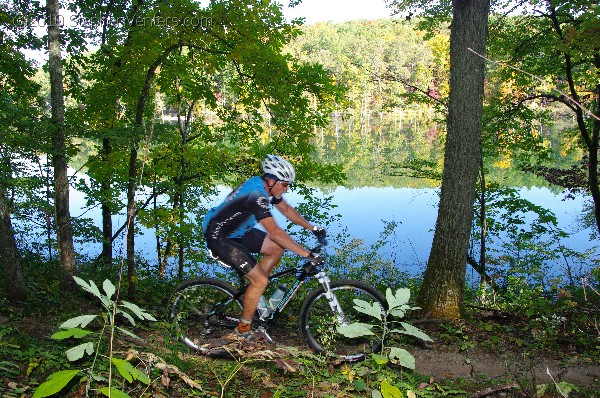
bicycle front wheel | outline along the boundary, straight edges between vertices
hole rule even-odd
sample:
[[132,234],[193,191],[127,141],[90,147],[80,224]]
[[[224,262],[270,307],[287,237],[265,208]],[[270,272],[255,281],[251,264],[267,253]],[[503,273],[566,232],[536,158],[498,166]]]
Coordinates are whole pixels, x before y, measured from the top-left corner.
[[371,305],[377,303],[382,309],[387,310],[387,304],[385,298],[380,292],[368,285],[359,281],[347,280],[337,280],[330,283],[331,290],[342,308],[343,319],[339,319],[342,314],[334,313],[325,294],[324,286],[321,286],[309,296],[305,300],[300,313],[300,325],[302,334],[311,348],[320,353],[351,362],[362,360],[367,355],[380,349],[382,343],[379,335],[372,335],[354,338],[348,338],[337,332],[337,327],[343,324],[358,322],[371,324],[375,323],[377,319],[356,310],[354,300],[359,299],[367,302]]
[[169,317],[177,331],[179,340],[194,351],[203,351],[203,345],[209,345],[214,339],[218,339],[231,332],[237,324],[241,316],[242,304],[240,298],[234,299],[237,292],[234,287],[223,281],[210,278],[199,278],[184,283],[177,287],[170,300]]

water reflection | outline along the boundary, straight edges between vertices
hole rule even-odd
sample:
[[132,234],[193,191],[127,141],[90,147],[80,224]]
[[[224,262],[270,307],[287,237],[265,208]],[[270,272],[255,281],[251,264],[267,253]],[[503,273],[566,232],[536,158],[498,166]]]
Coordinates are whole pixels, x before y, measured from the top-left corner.
[[[365,245],[371,245],[380,239],[386,222],[394,222],[398,224],[392,235],[384,237],[389,241],[379,252],[385,258],[393,260],[398,267],[413,272],[418,272],[423,269],[427,261],[433,237],[439,197],[437,189],[426,188],[363,187],[357,188],[340,187],[319,196],[332,196],[332,203],[337,206],[332,212],[341,216],[340,220],[329,227],[330,236],[340,234],[345,228],[349,237],[362,240]],[[559,222],[559,228],[571,233],[571,237],[561,242],[571,250],[583,251],[593,246],[588,237],[589,231],[578,229],[578,218],[583,206],[583,198],[578,197],[574,200],[563,201],[563,195],[553,193],[548,188],[521,188],[520,193],[523,198],[554,212]],[[136,238],[136,251],[142,256],[150,261],[155,261],[156,240],[153,230],[142,228]],[[84,201],[83,195],[72,194],[74,214],[79,214]],[[92,246],[81,246],[77,248],[80,252],[96,256],[100,250],[99,243]],[[293,205],[298,206],[303,199],[293,191],[286,194],[286,199]],[[95,209],[85,215],[92,218],[99,226],[100,218],[99,210]],[[114,225],[121,225],[126,218],[122,215],[114,217]],[[211,202],[218,203],[229,190],[223,187],[221,196],[214,198]],[[285,225],[283,215],[273,212],[281,225]],[[122,249],[117,240],[114,253],[120,253]]]

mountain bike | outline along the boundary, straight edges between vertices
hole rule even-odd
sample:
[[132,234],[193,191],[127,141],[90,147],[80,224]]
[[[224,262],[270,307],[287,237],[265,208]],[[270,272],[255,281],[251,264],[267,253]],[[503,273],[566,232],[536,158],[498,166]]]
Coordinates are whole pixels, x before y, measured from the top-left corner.
[[[382,310],[387,310],[387,304],[383,295],[374,288],[361,281],[343,279],[331,281],[326,270],[327,259],[324,254],[325,239],[320,239],[319,244],[310,251],[324,257],[324,262],[317,266],[302,259],[295,264],[270,276],[269,283],[279,282],[283,278],[293,276],[292,281],[285,285],[285,294],[268,315],[260,316],[256,314],[253,323],[254,327],[268,333],[269,328],[275,324],[286,307],[296,296],[301,286],[312,278],[316,278],[320,285],[306,296],[299,313],[299,330],[310,348],[319,353],[345,361],[352,362],[361,360],[370,353],[379,350],[382,343],[376,335],[348,339],[337,331],[338,326],[345,325],[356,322],[371,322],[373,318],[356,310],[354,304],[355,299],[363,300],[372,305],[376,303]],[[206,352],[208,343],[220,339],[233,331],[241,316],[243,295],[248,285],[245,279],[241,278],[241,286],[237,288],[224,280],[208,277],[201,277],[183,283],[176,288],[170,300],[169,315],[177,330],[179,340],[195,352]]]

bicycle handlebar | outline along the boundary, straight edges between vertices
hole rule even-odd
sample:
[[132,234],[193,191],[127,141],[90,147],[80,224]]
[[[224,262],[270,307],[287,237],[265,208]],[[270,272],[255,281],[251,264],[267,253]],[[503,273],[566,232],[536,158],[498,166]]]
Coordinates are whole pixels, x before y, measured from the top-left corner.
[[319,244],[311,249],[310,252],[313,253],[320,253],[323,248],[323,247],[327,246],[328,242],[326,237],[319,237],[318,240]]
[[[328,244],[326,237],[319,237],[318,240],[319,244],[311,249],[310,251],[311,253],[315,253],[317,254],[321,252],[324,247]],[[309,261],[308,261],[303,265],[303,269],[307,272],[311,274],[313,274],[317,272],[317,270],[316,266]]]

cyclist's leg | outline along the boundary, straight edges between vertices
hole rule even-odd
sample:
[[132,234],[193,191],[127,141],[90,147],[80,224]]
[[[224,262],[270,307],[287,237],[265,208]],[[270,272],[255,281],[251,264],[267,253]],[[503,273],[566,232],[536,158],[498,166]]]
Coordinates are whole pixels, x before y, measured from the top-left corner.
[[272,273],[275,267],[279,262],[283,254],[284,250],[283,248],[273,241],[267,236],[261,250],[261,254],[264,254],[259,264],[260,267],[269,275]]
[[240,239],[232,239],[220,236],[214,237],[206,233],[207,244],[213,255],[217,256],[221,261],[235,269],[239,275],[246,276],[250,283],[246,291],[242,302],[243,306],[242,319],[237,328],[238,332],[242,333],[250,329],[250,325],[260,298],[262,291],[258,296],[254,304],[255,289],[258,289],[252,285],[256,285],[255,278],[248,277],[248,273],[251,273],[255,269],[260,269],[260,267],[256,267],[257,263],[255,258],[251,254],[249,249],[242,243]]
[[244,295],[242,319],[252,319],[256,310],[258,303],[266,288],[268,283],[268,278],[283,253],[283,249],[269,238],[267,234],[263,231],[258,229],[252,229],[241,238],[241,243],[251,251],[256,253],[260,252],[263,256],[259,264],[245,275],[250,283]]

